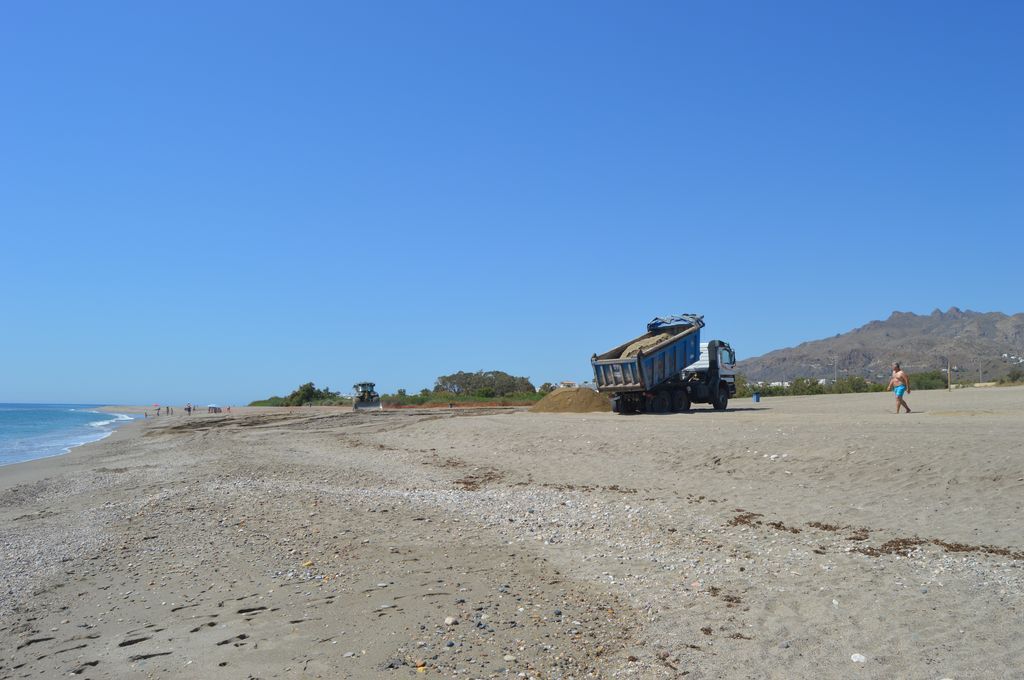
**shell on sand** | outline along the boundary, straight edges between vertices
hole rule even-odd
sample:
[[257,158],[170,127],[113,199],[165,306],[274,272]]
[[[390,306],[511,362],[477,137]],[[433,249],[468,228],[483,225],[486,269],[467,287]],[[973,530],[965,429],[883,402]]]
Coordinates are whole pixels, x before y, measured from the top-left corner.
[[585,413],[603,411],[610,411],[611,407],[609,398],[589,388],[559,388],[550,393],[531,407],[529,411],[538,412]]

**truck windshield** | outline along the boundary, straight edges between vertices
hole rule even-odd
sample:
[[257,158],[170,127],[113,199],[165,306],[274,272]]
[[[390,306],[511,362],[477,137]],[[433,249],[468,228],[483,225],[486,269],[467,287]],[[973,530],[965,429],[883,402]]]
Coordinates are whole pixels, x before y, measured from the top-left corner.
[[720,363],[726,365],[733,365],[735,362],[735,356],[733,351],[729,349],[722,348],[720,354]]

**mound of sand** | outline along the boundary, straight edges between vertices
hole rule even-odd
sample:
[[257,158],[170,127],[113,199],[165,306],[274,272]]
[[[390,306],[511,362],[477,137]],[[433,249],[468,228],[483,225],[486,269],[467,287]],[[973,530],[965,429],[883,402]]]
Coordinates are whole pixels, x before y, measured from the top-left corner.
[[588,388],[560,388],[553,391],[530,408],[531,412],[584,413],[602,411],[610,411],[611,405],[608,397]]

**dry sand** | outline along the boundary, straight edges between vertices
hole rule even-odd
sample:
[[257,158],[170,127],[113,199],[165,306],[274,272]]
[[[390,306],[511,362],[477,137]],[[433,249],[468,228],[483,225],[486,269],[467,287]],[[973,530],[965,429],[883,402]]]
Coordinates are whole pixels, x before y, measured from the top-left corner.
[[0,678],[77,676],[91,678],[363,678],[437,677],[942,678],[1020,678],[1024,665],[1021,596],[1024,586],[1024,388],[910,393],[914,415],[895,416],[890,394],[767,399],[675,415],[539,414],[513,409],[352,413],[341,409],[243,409],[231,414],[151,418],[62,457],[4,468],[0,476]]

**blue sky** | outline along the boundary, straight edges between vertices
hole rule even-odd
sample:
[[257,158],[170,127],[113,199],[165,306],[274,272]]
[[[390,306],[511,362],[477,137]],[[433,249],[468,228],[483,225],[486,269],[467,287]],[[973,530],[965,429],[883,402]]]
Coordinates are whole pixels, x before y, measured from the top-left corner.
[[1024,5],[995,1],[986,3],[657,2],[637,3],[388,2],[382,3],[21,3],[6,6],[0,28],[0,369],[0,401],[245,403],[310,381],[342,389],[367,378],[386,391],[431,387],[436,376],[460,370],[500,369],[541,382],[589,376],[589,357],[640,333],[653,315],[703,312],[709,335],[730,340],[742,358],[844,332],[897,310],[925,313],[954,306],[981,311],[1023,312],[1024,149]]

